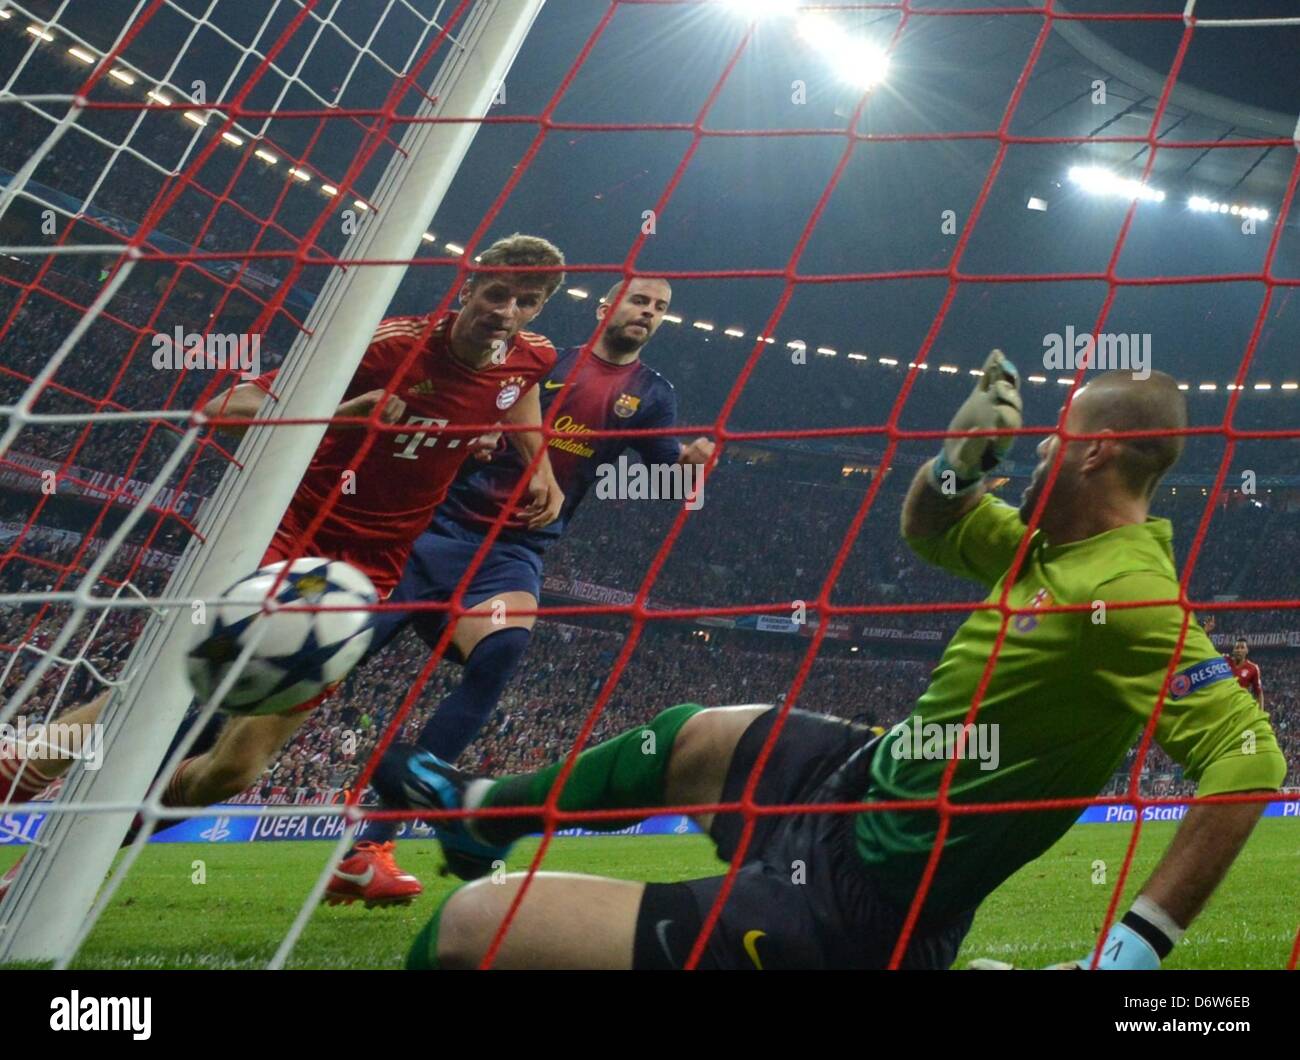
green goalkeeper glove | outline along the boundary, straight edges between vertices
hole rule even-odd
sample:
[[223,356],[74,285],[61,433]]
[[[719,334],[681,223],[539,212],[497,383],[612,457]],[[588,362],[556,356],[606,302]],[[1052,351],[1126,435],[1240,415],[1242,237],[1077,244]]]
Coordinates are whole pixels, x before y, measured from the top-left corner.
[[[948,428],[950,432],[1004,429],[1012,432],[1022,426],[1022,401],[1019,392],[1019,374],[1013,363],[999,350],[994,350],[985,361],[980,381],[954,417]],[[986,475],[996,467],[1011,448],[1015,436],[1011,434],[952,437],[945,439],[939,456],[932,462],[930,470],[931,485],[946,496],[957,496],[976,488]]]

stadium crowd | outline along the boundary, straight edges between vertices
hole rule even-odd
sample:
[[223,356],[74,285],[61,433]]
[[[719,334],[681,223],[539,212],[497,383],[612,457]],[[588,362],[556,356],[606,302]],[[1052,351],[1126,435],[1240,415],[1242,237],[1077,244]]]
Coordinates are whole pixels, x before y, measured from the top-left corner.
[[[844,438],[833,454],[800,445],[730,446],[705,487],[703,507],[690,515],[651,591],[652,602],[686,607],[812,601],[820,592],[869,485],[880,439]],[[137,268],[37,399],[37,411],[53,414],[191,408],[215,381],[212,372],[158,371],[147,340],[127,359],[140,327],[168,335],[174,327],[237,330],[253,317],[259,301],[227,278],[192,264]],[[682,624],[647,631],[596,723],[591,743],[636,724],[677,701],[770,702],[786,692],[801,660],[796,638],[699,630]],[[542,621],[525,662],[464,765],[494,773],[526,769],[562,755],[577,736],[624,641],[622,630]],[[322,799],[352,783],[426,654],[409,634],[317,711],[247,798]],[[202,248],[297,249],[291,234],[320,209],[320,195],[251,168],[236,177],[239,152],[215,152],[198,181],[213,195],[189,188],[155,222],[152,234]],[[1229,491],[1217,504],[1188,586],[1191,598],[1295,599],[1300,593],[1291,558],[1300,546],[1300,510],[1293,490],[1261,488],[1248,496]],[[109,242],[150,214],[164,178],[131,151],[171,168],[201,135],[169,113],[145,116],[108,180],[96,181],[110,152],[73,133],[53,144],[32,179],[113,217],[81,221],[69,243]],[[70,254],[0,263],[0,405],[18,400],[99,293],[112,257]],[[876,375],[864,386],[861,366],[825,360],[785,386],[793,366],[780,351],[761,365],[728,421],[734,429],[855,426],[886,421],[903,375]],[[977,601],[979,589],[920,563],[897,538],[898,507],[920,453],[901,446],[895,472],[888,475],[829,595],[833,604],[878,605]],[[0,497],[0,593],[33,593],[74,586],[89,559],[73,563],[83,533],[107,537],[125,510],[113,507],[97,525],[98,506],[44,495],[31,475],[28,492]],[[546,561],[549,578],[636,592],[678,511],[672,502],[591,499]],[[888,725],[903,716],[924,687],[935,658],[883,657],[882,650],[829,645],[813,665],[798,706]],[[27,426],[11,452],[147,481],[177,444],[175,427],[146,421]],[[117,677],[147,618],[146,610],[94,613],[67,654],[83,663],[52,668],[23,707],[32,717],[84,700]],[[647,357],[676,382],[682,423],[705,424],[717,417],[748,351],[742,342],[724,346],[684,329],[657,340]],[[10,694],[57,635],[69,609],[28,604],[0,607],[0,693]],[[175,522],[150,515],[128,539],[160,554],[114,556],[102,587],[158,595],[187,536]],[[1300,785],[1300,653],[1260,654],[1269,711],[1292,768],[1287,784]],[[1209,500],[1200,482],[1162,489],[1154,511],[1173,519],[1177,555],[1185,559]],[[18,170],[52,131],[51,117],[14,105],[0,148],[0,168]],[[1244,443],[1234,460],[1229,489],[1242,468],[1263,467],[1274,477],[1300,474],[1300,442]],[[206,443],[170,483],[210,496],[230,460]],[[914,420],[953,405],[957,384],[933,371],[918,378],[906,411]],[[565,344],[590,335],[590,311],[557,298],[542,327]],[[460,674],[445,663],[435,672],[403,727],[411,738]],[[1300,627],[1295,611],[1235,612],[1218,623],[1224,633]],[[935,612],[921,617],[873,613],[854,623],[952,633],[963,615]],[[1143,769],[1143,791],[1162,795],[1191,789],[1158,750]],[[280,313],[262,342],[262,368],[276,367],[297,334],[290,318]],[[1276,402],[1294,398],[1251,396],[1236,409],[1238,428],[1276,427]],[[1216,470],[1223,448],[1219,438],[1191,438],[1182,468]],[[71,67],[35,52],[24,76],[74,87]],[[111,110],[95,114],[98,134],[120,143],[136,115]],[[1223,416],[1222,395],[1192,394],[1194,422],[1214,422]],[[1034,422],[1050,421],[1058,395],[1028,390]],[[32,241],[40,212],[28,201],[10,221]],[[1014,501],[1032,458],[1023,454],[1002,495]],[[272,258],[256,264],[275,283],[287,274],[288,262]],[[12,39],[0,36],[0,60],[20,61]],[[240,192],[218,209],[214,195],[234,181]],[[0,474],[15,468],[0,456]]]

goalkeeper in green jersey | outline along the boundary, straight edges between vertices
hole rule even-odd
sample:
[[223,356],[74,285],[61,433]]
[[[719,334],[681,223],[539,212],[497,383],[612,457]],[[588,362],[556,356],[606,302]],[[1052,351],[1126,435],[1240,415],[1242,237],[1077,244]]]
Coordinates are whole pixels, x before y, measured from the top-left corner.
[[[960,626],[909,718],[886,733],[791,709],[756,785],[757,804],[866,803],[866,812],[760,815],[699,966],[708,968],[879,968],[888,964],[939,832],[936,810],[890,809],[891,803],[935,799],[944,770],[957,759],[947,799],[957,805],[1094,797],[1123,762],[1161,702],[1153,736],[1205,796],[1273,791],[1285,776],[1285,764],[1266,717],[1194,621],[1178,651],[1184,621],[1168,522],[1147,515],[1156,484],[1181,454],[1180,434],[1118,439],[1113,433],[1186,428],[1186,402],[1168,375],[1103,374],[1076,393],[1064,422],[1070,442],[1048,435],[1019,510],[986,495],[983,479],[1003,458],[1022,419],[1018,374],[995,350],[975,390],[953,420],[941,454],[919,471],[904,502],[901,533],[922,558],[988,586],[990,604],[1007,600],[1006,632],[971,730],[962,728],[1005,618],[999,609],[977,610]],[[495,958],[497,967],[670,968],[685,964],[724,877],[657,885],[542,871],[531,881]],[[560,810],[632,809],[738,802],[779,712],[769,705],[707,708],[687,703],[580,755],[558,798]],[[1063,835],[1078,818],[1078,807],[951,814],[937,866],[901,964],[913,968],[948,968],[982,899]],[[1193,921],[1243,846],[1263,808],[1257,801],[1194,805],[1135,903],[1106,937],[1095,962],[1102,968],[1155,968]],[[469,880],[503,868],[511,841],[542,829],[541,811],[562,767],[494,780],[468,777],[422,750],[407,747],[385,757],[374,783],[393,805],[435,810],[519,808],[514,816],[472,816],[439,823],[439,837],[452,872]],[[453,891],[417,938],[407,961],[412,969],[479,965],[526,877],[496,874]],[[744,830],[740,813],[695,816],[730,862]],[[1012,585],[1009,569],[1034,510],[1041,516]],[[616,830],[631,822],[623,818],[589,825]],[[1058,458],[1059,474],[1049,493],[1045,481]]]

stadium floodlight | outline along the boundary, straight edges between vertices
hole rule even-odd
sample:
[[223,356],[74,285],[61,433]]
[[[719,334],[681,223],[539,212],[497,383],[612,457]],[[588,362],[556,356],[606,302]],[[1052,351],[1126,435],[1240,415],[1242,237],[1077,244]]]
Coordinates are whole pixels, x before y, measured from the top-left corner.
[[1280,385],[1282,390],[1292,391],[1300,389],[1300,383],[1294,382],[1287,382]]
[[1071,181],[1090,193],[1145,201],[1162,202],[1166,196],[1164,191],[1154,188],[1139,181],[1123,177],[1102,167],[1092,166],[1074,166],[1067,172]]
[[567,289],[567,294],[572,298],[580,300],[585,299],[589,297],[589,292],[584,289],[575,287]]
[[802,340],[794,340],[787,342],[787,348],[795,350],[801,350],[806,349],[806,343]]
[[948,365],[940,365],[939,369],[941,373],[950,374],[957,374],[959,370],[956,366]]
[[259,148],[254,151],[255,156],[272,165],[278,164],[278,157],[261,148]]
[[163,105],[170,105],[172,101],[170,97],[158,89],[152,89],[147,94],[148,98],[152,99],[156,102]]
[[891,366],[889,367],[897,366],[898,363],[896,359],[882,357],[877,360],[882,365]]
[[809,12],[800,17],[798,25],[799,34],[807,43],[823,53],[840,79],[862,89],[868,89],[882,81],[888,72],[889,59],[885,51],[870,41],[847,33],[834,19],[820,12]]
[[679,325],[683,323],[683,318],[680,316],[672,314],[665,314],[664,321],[670,323]]
[[1213,391],[1217,390],[1217,384],[1208,382],[1199,385],[1198,389],[1202,391]]
[[703,321],[693,321],[693,327],[708,332],[712,332],[715,326],[711,323]]
[[445,249],[450,253],[456,255],[462,255],[465,251],[464,247],[455,243],[449,242],[444,244]]
[[1258,391],[1267,391],[1272,389],[1272,384],[1266,382],[1254,383],[1254,389]]
[[0,9],[0,20],[8,20],[11,18],[11,14],[8,10]]
[[852,352],[847,355],[848,359],[865,362],[870,359],[867,355],[860,353]]
[[1047,377],[1040,375],[1031,375],[1027,377],[1027,381],[1037,384],[1045,384],[1047,381]]
[[354,207],[364,212],[370,209],[369,205],[361,199],[355,199],[353,203]]
[[336,186],[329,184],[323,184],[321,187],[321,191],[328,196],[333,197],[338,194],[338,189]]
[[1048,204],[1046,200],[1036,196],[1032,196],[1028,199],[1026,208],[1032,211],[1045,212],[1048,208]]
[[95,56],[79,47],[73,46],[68,49],[68,54],[89,65],[93,65],[96,61]]
[[1186,391],[1190,389],[1189,384],[1185,383],[1179,383],[1177,388],[1181,391]]
[[208,121],[207,115],[196,111],[187,111],[183,114],[185,119],[199,126],[205,126]]
[[29,34],[43,41],[52,41],[55,39],[53,34],[49,32],[46,28],[37,24],[30,24],[26,31]]
[[135,77],[125,70],[119,69],[114,69],[109,71],[109,76],[123,84],[130,86],[136,83]]
[[310,173],[295,167],[296,168],[290,168],[288,172],[293,178],[301,182],[309,182],[312,180]]
[[432,243],[436,242],[436,237],[433,233],[429,232],[422,233],[421,239],[426,242]]
[[729,337],[738,338],[744,338],[745,332],[741,329],[732,327],[725,330],[724,334]]
[[835,349],[827,347],[818,347],[816,351],[818,354],[826,356],[837,356],[838,354]]
[[1270,215],[1269,211],[1260,207],[1238,204],[1222,203],[1203,196],[1195,195],[1188,198],[1188,208],[1194,212],[1228,214],[1256,220],[1267,220]]
[[771,345],[776,343],[776,338],[769,336],[762,339],[767,344]]
[[240,137],[227,131],[222,133],[222,138],[227,142],[237,147],[240,147],[244,145],[244,140]]

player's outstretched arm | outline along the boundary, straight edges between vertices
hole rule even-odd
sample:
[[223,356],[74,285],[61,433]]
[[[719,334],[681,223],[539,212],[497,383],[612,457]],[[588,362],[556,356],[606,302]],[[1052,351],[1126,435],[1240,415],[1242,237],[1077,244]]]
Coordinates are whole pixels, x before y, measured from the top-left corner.
[[[924,465],[913,481],[902,510],[901,531],[905,538],[930,538],[942,535],[977,505],[985,490],[984,479],[1010,451],[1015,434],[946,437],[938,457]],[[994,350],[985,361],[980,381],[949,424],[949,432],[1016,430],[1022,425],[1022,403],[1018,390],[1019,372],[1000,350]]]
[[[236,420],[250,420],[255,418],[266,396],[267,392],[255,383],[241,383],[213,397],[203,406],[202,414],[209,419]],[[248,427],[237,423],[223,423],[217,428],[220,432],[241,438]]]
[[[1157,967],[1203,908],[1243,848],[1263,811],[1264,803],[1194,805],[1188,810],[1168,850],[1143,888],[1131,912],[1109,932],[1098,967]],[[1136,956],[1116,955],[1123,963],[1111,964],[1106,952],[1113,948],[1118,929],[1128,926],[1118,937],[1127,940],[1139,951]]]
[[[211,419],[246,421],[255,419],[268,392],[255,382],[239,384],[213,397],[202,408],[203,415]],[[334,418],[368,418],[380,402],[384,401],[384,406],[379,418],[381,423],[390,424],[398,422],[405,412],[405,404],[399,397],[391,394],[384,400],[384,390],[377,389],[343,401],[335,410]],[[218,429],[222,432],[240,438],[248,428],[245,424],[236,423],[222,423]],[[348,423],[333,429],[351,428],[356,426]]]
[[[545,440],[540,430],[534,431],[512,431],[508,433],[509,440],[525,461],[531,465],[539,450],[543,450],[540,462],[533,474],[529,487],[530,503],[520,514],[529,529],[539,529],[551,523],[558,517],[564,502],[564,495],[555,477],[548,455],[544,450]],[[502,418],[505,423],[541,428],[542,416],[538,385],[533,385]]]
[[900,526],[901,535],[910,538],[927,538],[941,536],[977,505],[986,492],[982,482],[973,490],[957,495],[946,495],[935,488],[933,466],[937,461],[931,460],[921,467],[914,477],[903,505]]
[[706,437],[699,437],[688,445],[681,445],[679,453],[678,462],[683,464],[700,465],[706,464],[713,454],[716,448],[715,443]]

